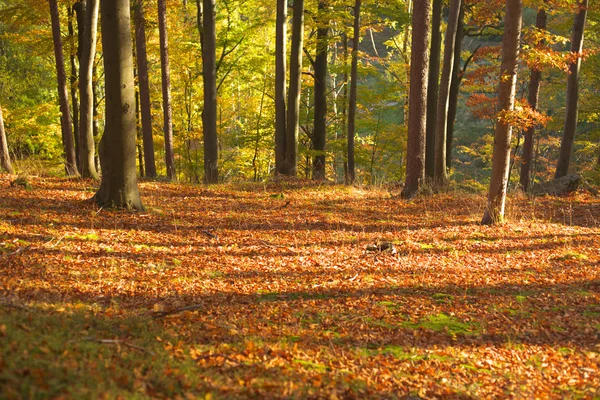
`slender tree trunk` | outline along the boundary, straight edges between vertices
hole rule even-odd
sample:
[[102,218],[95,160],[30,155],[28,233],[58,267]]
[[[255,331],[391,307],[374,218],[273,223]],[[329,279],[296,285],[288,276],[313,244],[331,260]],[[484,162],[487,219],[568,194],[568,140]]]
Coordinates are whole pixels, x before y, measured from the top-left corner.
[[284,165],[286,157],[286,117],[287,113],[286,108],[286,60],[287,54],[286,50],[287,34],[287,0],[277,0],[276,39],[276,67],[275,90],[275,110],[276,115],[275,130],[275,161],[277,174],[284,174],[285,170]]
[[68,96],[68,90],[66,80],[66,74],[64,64],[64,60],[61,37],[59,15],[57,4],[57,0],[49,0],[54,48],[56,63],[59,100],[61,115],[61,125],[63,145],[65,154],[65,171],[68,176],[78,176],[73,138],[72,126]]
[[462,79],[461,62],[462,40],[464,36],[464,16],[465,0],[461,1],[459,17],[454,48],[454,60],[452,72],[452,77],[449,96],[448,117],[446,139],[446,168],[450,170],[452,161],[452,144],[454,133],[454,127],[458,105],[458,99],[460,84]]
[[[71,47],[69,56],[70,62],[70,79],[69,77],[72,110],[72,119],[74,144],[76,159],[76,165],[80,166],[79,153],[79,116],[78,93],[78,72],[76,62],[77,53],[74,44]],[[75,6],[81,4],[78,2],[72,7],[68,4],[68,32],[71,43],[75,43],[73,39],[75,36],[73,21],[75,12]]]
[[[527,192],[531,179],[531,168],[533,160],[533,139],[535,131],[535,126],[531,126],[525,133],[522,161],[520,173],[520,185],[523,191]],[[528,102],[530,107],[535,111],[537,108],[541,82],[541,70],[532,67],[531,72],[528,93]],[[547,18],[545,9],[542,6],[538,11],[536,19],[536,28],[540,30],[545,30],[546,28]]]
[[2,112],[2,108],[0,105],[0,167],[10,174],[14,173],[11,163],[9,152],[8,145],[4,124]]
[[410,199],[418,193],[425,176],[425,141],[427,110],[427,96],[429,65],[430,19],[431,4],[430,0],[422,0],[414,3],[412,18],[412,28],[411,53],[409,109],[408,124],[408,137],[406,161],[406,177],[405,184],[402,194],[403,198]]
[[170,181],[176,178],[174,159],[173,138],[172,115],[170,80],[170,70],[168,44],[166,4],[166,0],[158,0],[158,14],[160,45],[161,69],[163,105],[163,116],[164,124],[163,129],[165,144],[165,162],[167,173],[167,177]]
[[436,126],[437,118],[436,118],[438,98],[441,48],[441,23],[443,0],[433,0],[433,4],[431,26],[431,47],[429,63],[427,102],[426,139],[426,148],[425,171],[426,176],[429,180],[433,180],[435,172],[435,146]]
[[140,97],[141,119],[143,147],[145,170],[145,177],[154,178],[157,176],[152,129],[152,121],[147,56],[145,27],[146,21],[144,15],[144,5],[143,0],[135,0],[134,11],[135,36],[136,52],[138,71],[138,80]]
[[352,149],[354,159],[354,143],[349,143],[348,126],[349,96],[348,83],[349,79],[348,70],[348,35],[342,32],[343,52],[343,74],[342,109],[342,137],[347,139],[347,145],[344,151],[343,164],[345,183],[348,185],[353,183],[353,181],[350,177],[349,172],[349,164],[348,160],[350,156],[349,153],[350,146]]
[[137,184],[136,163],[136,127],[133,61],[130,21],[130,0],[101,0],[101,13],[102,37],[105,77],[105,131],[99,146],[99,154],[101,159],[102,177],[100,188],[94,197],[100,207],[113,207],[142,210],[143,208]]
[[329,21],[326,14],[327,3],[323,0],[318,1],[318,22],[316,46],[316,51],[314,63],[314,125],[312,139],[312,145],[315,152],[313,159],[313,171],[312,178],[315,180],[321,180],[325,179],[325,152],[327,128],[326,122],[327,112],[327,75],[328,65],[327,61],[328,57],[328,41]]
[[571,38],[571,53],[580,55],[575,59],[577,60],[569,65],[569,74],[567,80],[566,107],[566,111],[563,136],[561,143],[560,152],[555,174],[555,179],[567,175],[572,153],[574,138],[576,132],[578,116],[578,92],[579,74],[581,63],[581,54],[583,47],[584,33],[588,4],[588,0],[583,0],[578,3],[579,11],[574,20],[572,37]]
[[435,136],[435,169],[434,173],[436,185],[440,186],[445,185],[447,180],[446,159],[446,141],[449,100],[449,96],[452,73],[454,65],[454,48],[456,40],[457,29],[459,22],[459,16],[461,4],[461,0],[450,0],[450,9],[444,44],[444,56],[440,86],[438,101],[438,106]]
[[502,59],[498,93],[498,107],[501,114],[496,123],[491,178],[486,209],[482,221],[486,225],[502,222],[504,215],[507,185],[509,179],[510,151],[512,128],[507,122],[504,114],[509,114],[514,108],[518,64],[519,48],[522,24],[522,0],[506,0],[506,11],[504,23],[504,34],[502,48]]
[[216,34],[215,19],[216,7],[215,0],[203,0],[202,31],[201,39],[202,49],[204,92],[204,106],[202,114],[204,141],[204,169],[205,173],[204,182],[208,184],[218,183],[219,179],[218,175],[219,153],[217,130],[217,98],[216,75]]
[[304,0],[294,0],[293,9],[292,34],[290,65],[290,76],[288,98],[286,141],[286,157],[284,174],[290,176],[297,176],[297,162],[298,144],[299,122],[301,87],[302,59],[304,20]]
[[84,25],[79,27],[79,30],[83,32],[80,44],[81,51],[79,81],[80,103],[80,124],[79,131],[80,135],[79,144],[79,158],[80,162],[79,169],[82,177],[87,178],[98,179],[98,175],[95,167],[95,148],[93,132],[93,106],[94,102],[92,84],[93,74],[93,70],[96,48],[97,28],[99,4],[99,0],[81,0],[81,11],[84,16]]
[[357,70],[358,64],[358,44],[360,37],[360,16],[361,0],[355,0],[354,13],[353,38],[350,85],[348,116],[348,147],[347,151],[348,157],[348,172],[347,183],[350,184],[354,183],[355,179],[355,126],[357,102],[357,82],[358,74]]

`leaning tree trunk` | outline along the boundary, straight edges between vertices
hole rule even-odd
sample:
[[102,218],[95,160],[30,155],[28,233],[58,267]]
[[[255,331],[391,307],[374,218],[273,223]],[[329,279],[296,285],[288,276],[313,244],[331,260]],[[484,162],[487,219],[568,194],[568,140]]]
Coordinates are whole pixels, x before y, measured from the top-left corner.
[[318,24],[316,46],[316,53],[314,63],[314,126],[312,138],[312,143],[315,154],[313,158],[313,180],[321,180],[325,179],[325,153],[327,126],[326,124],[327,110],[327,75],[328,65],[327,61],[328,55],[328,40],[329,22],[326,15],[327,4],[324,0],[320,0],[318,4]]
[[357,70],[358,64],[358,44],[360,37],[360,16],[361,0],[355,0],[354,12],[353,39],[351,66],[350,88],[349,97],[348,115],[347,148],[347,175],[346,184],[352,184],[355,180],[355,126],[357,102],[357,82],[358,74]]
[[560,152],[555,174],[554,178],[559,178],[567,175],[571,158],[578,117],[578,88],[579,74],[581,63],[581,54],[583,47],[584,33],[588,4],[588,0],[584,0],[578,3],[579,11],[574,20],[571,42],[571,52],[577,59],[569,65],[569,74],[567,80],[566,107],[566,111],[563,136],[561,143]]
[[99,190],[95,195],[96,202],[102,207],[113,207],[142,210],[143,208],[137,184],[136,163],[136,125],[132,46],[130,24],[130,0],[101,0],[101,11],[102,38],[105,76],[105,130],[99,146],[99,153],[101,160],[102,178]]
[[142,135],[145,170],[145,177],[154,178],[157,176],[152,129],[152,122],[150,96],[146,42],[144,8],[143,0],[136,0],[134,9],[135,38],[138,76],[138,80],[140,99]]
[[94,102],[92,85],[93,75],[93,69],[96,50],[97,26],[98,20],[99,0],[83,0],[81,3],[81,11],[84,16],[84,25],[79,27],[80,31],[83,31],[80,47],[81,51],[79,81],[80,105],[79,133],[80,135],[79,144],[79,158],[80,162],[79,169],[82,177],[87,178],[98,179],[98,175],[95,167],[95,148],[93,130],[93,112]]
[[165,144],[165,162],[167,174],[167,178],[171,180],[175,179],[175,168],[173,142],[172,113],[170,79],[170,69],[168,51],[167,21],[166,8],[166,0],[158,0],[158,14],[160,45],[161,71],[163,104],[163,114],[164,124],[163,129]]
[[414,2],[412,19],[411,60],[408,129],[408,137],[406,161],[406,177],[402,197],[409,200],[418,193],[425,177],[425,139],[427,112],[427,97],[429,61],[430,18],[431,4],[429,0]]
[[436,117],[438,99],[440,64],[441,42],[441,23],[443,0],[433,0],[433,4],[431,26],[431,47],[429,65],[427,104],[426,135],[426,147],[425,174],[428,179],[433,180],[435,172],[435,155]]
[[286,155],[286,66],[287,18],[287,0],[277,0],[276,39],[276,67],[275,90],[275,161],[277,174],[283,174],[285,170],[284,166]]
[[301,87],[302,59],[304,20],[304,0],[294,0],[293,10],[292,33],[290,64],[290,76],[288,96],[288,107],[286,137],[286,156],[284,174],[290,176],[297,176],[297,162],[298,144],[299,122]]
[[449,100],[449,95],[454,64],[454,48],[456,40],[457,29],[459,22],[459,16],[461,5],[461,0],[450,0],[450,10],[444,44],[444,56],[437,108],[437,117],[435,135],[435,165],[434,176],[436,185],[442,186],[446,184],[447,179],[446,160],[446,141]]
[[509,176],[510,152],[510,147],[512,128],[509,124],[510,114],[514,109],[516,81],[517,76],[519,48],[522,23],[522,0],[506,0],[506,8],[504,32],[502,48],[502,59],[498,93],[499,116],[496,123],[491,178],[486,209],[481,224],[494,224],[502,221],[504,217],[505,202]]
[[57,0],[49,0],[54,48],[56,63],[59,100],[61,115],[61,124],[62,138],[65,155],[65,171],[68,176],[78,176],[73,138],[72,125],[68,96],[68,90],[66,80],[66,74],[64,66],[64,60],[61,37],[59,15],[57,4]]
[[218,174],[218,162],[219,160],[217,128],[217,97],[216,74],[216,30],[215,21],[216,15],[215,0],[203,0],[202,31],[202,38],[201,40],[202,50],[204,92],[204,106],[202,114],[204,142],[204,183],[209,184],[218,183],[219,179]]
[[[535,126],[530,126],[525,133],[524,138],[522,161],[520,173],[520,185],[523,191],[527,192],[528,190],[531,179],[531,168],[533,160],[533,139],[535,131]],[[528,102],[531,109],[535,111],[537,107],[540,89],[541,79],[541,70],[532,66],[528,91]],[[536,28],[540,30],[545,30],[547,18],[546,13],[544,8],[539,8],[536,19]],[[543,41],[537,44],[543,44]]]
[[454,133],[454,128],[458,104],[458,96],[463,74],[461,70],[461,62],[462,40],[464,36],[464,17],[465,1],[463,0],[460,7],[459,18],[455,40],[454,49],[452,76],[449,95],[448,116],[446,138],[446,167],[448,171],[451,167],[452,161],[452,145]]
[[14,172],[11,163],[8,146],[5,130],[2,112],[2,108],[0,105],[0,168],[4,169],[7,173],[13,174]]

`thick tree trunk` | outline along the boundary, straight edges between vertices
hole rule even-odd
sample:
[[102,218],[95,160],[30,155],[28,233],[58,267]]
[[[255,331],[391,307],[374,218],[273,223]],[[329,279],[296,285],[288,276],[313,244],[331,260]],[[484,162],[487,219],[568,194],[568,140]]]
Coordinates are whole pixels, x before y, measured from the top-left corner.
[[97,26],[98,20],[99,0],[81,0],[81,12],[84,16],[84,25],[79,27],[79,30],[84,32],[81,37],[80,47],[81,51],[79,81],[80,102],[79,151],[79,158],[80,162],[79,169],[82,177],[87,178],[98,179],[98,174],[95,167],[95,148],[93,132],[93,110],[94,102],[92,85],[94,61],[96,50]]
[[135,0],[134,11],[135,36],[138,79],[140,97],[141,119],[142,132],[143,150],[145,169],[145,177],[154,178],[157,176],[152,129],[152,122],[150,96],[146,42],[144,8],[143,0]]
[[328,55],[328,41],[329,21],[326,14],[327,3],[323,0],[320,0],[318,4],[318,23],[314,69],[314,126],[312,138],[312,143],[315,154],[313,158],[313,171],[312,176],[313,180],[321,180],[325,179],[325,153],[327,126],[326,124],[327,110],[327,75],[328,65],[327,61]]
[[519,48],[522,24],[522,0],[506,0],[506,10],[504,32],[502,48],[502,59],[498,93],[498,106],[501,117],[497,119],[495,131],[494,145],[491,178],[486,209],[481,224],[494,224],[503,221],[504,215],[507,185],[509,177],[510,153],[510,147],[512,128],[502,115],[512,112],[514,108],[517,75]]
[[11,163],[9,152],[8,145],[4,124],[2,112],[2,108],[0,105],[0,167],[10,174],[14,173]]
[[461,0],[450,0],[450,9],[444,43],[444,56],[438,101],[438,105],[435,138],[435,169],[434,174],[436,185],[440,186],[445,185],[447,180],[446,159],[446,141],[450,87],[452,74],[454,65],[454,48],[456,40],[457,29],[459,22],[459,16],[461,4]]
[[204,106],[202,114],[204,141],[204,169],[205,173],[204,180],[205,184],[213,184],[219,182],[218,171],[219,153],[217,131],[217,98],[216,75],[216,32],[215,19],[216,17],[215,0],[203,0],[203,13],[202,18],[203,22],[202,43],[203,76],[204,86]]
[[429,61],[430,18],[431,4],[429,0],[414,2],[412,21],[411,62],[410,73],[410,84],[407,151],[406,162],[406,177],[405,184],[402,194],[403,198],[410,199],[418,193],[425,176],[425,139],[427,112],[427,97]]
[[136,122],[132,47],[130,23],[130,0],[101,0],[101,11],[102,37],[105,77],[105,131],[99,146],[102,171],[101,185],[95,196],[98,205],[105,207],[114,207],[139,210],[143,209],[137,183],[136,164]]
[[284,174],[290,176],[297,176],[297,163],[298,143],[301,84],[303,39],[304,23],[304,0],[294,0],[293,9],[292,34],[290,65],[290,76],[288,98],[286,141],[286,159],[285,163]]
[[284,174],[284,166],[286,155],[286,60],[287,54],[286,50],[287,36],[287,0],[277,0],[276,39],[276,67],[275,90],[275,111],[276,115],[275,128],[275,152],[276,174]]
[[[527,192],[531,179],[531,167],[533,160],[533,139],[535,131],[535,126],[531,126],[525,133],[523,149],[522,163],[520,173],[520,185],[523,191]],[[528,102],[531,109],[535,111],[537,107],[540,89],[541,79],[541,71],[532,67],[531,72],[528,93]],[[540,30],[545,30],[547,18],[546,13],[544,8],[539,8],[536,19],[536,28]]]
[[[576,132],[578,116],[578,90],[579,74],[581,63],[581,57],[577,56],[576,61],[569,64],[569,74],[567,80],[566,107],[566,111],[563,136],[561,143],[560,152],[555,174],[554,178],[559,178],[567,175],[572,153],[574,138]],[[588,0],[583,0],[578,3],[579,11],[574,20],[571,42],[571,53],[580,55],[583,48],[584,33],[588,4]]]
[[460,7],[459,20],[456,35],[454,49],[452,77],[451,82],[449,95],[447,128],[446,139],[446,167],[448,171],[451,167],[452,161],[452,144],[454,133],[454,128],[458,104],[458,96],[463,74],[461,70],[461,62],[462,40],[464,36],[464,15],[465,1],[463,0]]
[[166,6],[166,0],[158,0],[158,19],[160,43],[161,71],[163,106],[163,118],[164,124],[163,129],[165,145],[165,162],[168,180],[172,180],[176,178],[174,158],[172,118],[172,113],[170,81],[170,66],[169,61]]
[[73,138],[72,126],[68,96],[68,90],[66,80],[66,74],[64,64],[64,60],[61,37],[59,15],[57,4],[57,0],[49,0],[54,48],[56,63],[59,100],[61,115],[61,122],[62,138],[65,155],[65,171],[68,176],[78,176]]
[[68,4],[68,33],[70,41],[73,43],[69,56],[70,62],[70,76],[69,78],[72,110],[72,119],[74,144],[76,159],[76,165],[80,166],[79,153],[79,121],[78,88],[78,70],[76,64],[76,57],[79,57],[78,52],[75,51],[74,40],[75,34],[73,22],[75,15],[75,7],[81,4],[78,2],[72,7]]
[[433,180],[435,172],[435,155],[436,117],[438,98],[440,65],[441,43],[441,21],[443,2],[442,0],[433,0],[433,4],[431,26],[431,47],[429,63],[427,102],[426,139],[426,148],[425,173],[427,178]]
[[350,86],[348,112],[348,123],[347,140],[348,144],[347,153],[348,164],[347,168],[348,170],[346,182],[351,185],[356,179],[355,170],[355,126],[357,102],[357,84],[358,74],[357,70],[358,64],[358,44],[360,37],[360,16],[361,0],[355,0],[354,12],[353,39],[351,66]]

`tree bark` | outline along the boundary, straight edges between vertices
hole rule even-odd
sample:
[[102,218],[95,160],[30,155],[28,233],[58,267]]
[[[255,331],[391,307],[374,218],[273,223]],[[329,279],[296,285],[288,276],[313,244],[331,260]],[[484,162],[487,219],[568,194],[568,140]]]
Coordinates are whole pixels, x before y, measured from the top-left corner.
[[145,176],[154,179],[157,175],[154,148],[152,129],[152,121],[149,84],[148,69],[145,28],[144,5],[143,0],[135,0],[134,11],[135,37],[138,77],[138,81],[140,97],[141,119],[142,132],[143,150],[145,169]]
[[[79,116],[78,93],[78,70],[76,64],[76,57],[79,57],[74,45],[73,44],[69,55],[70,63],[70,76],[69,78],[72,110],[72,121],[75,153],[76,157],[76,165],[80,166],[79,153]],[[68,32],[71,43],[74,43],[75,32],[74,29],[73,20],[75,16],[75,10],[80,3],[78,2],[72,7],[68,4]]]
[[57,4],[57,0],[49,0],[54,48],[56,63],[59,100],[61,115],[61,124],[62,138],[65,155],[65,171],[68,176],[78,176],[73,138],[72,125],[68,96],[68,90],[66,80],[66,74],[64,64],[64,60],[61,37],[59,15]]
[[[532,126],[525,131],[524,139],[522,161],[520,173],[520,185],[523,191],[527,192],[531,181],[531,167],[533,160],[533,139],[536,127]],[[541,82],[541,70],[532,67],[531,71],[528,92],[528,102],[531,109],[535,111],[537,108]],[[536,28],[540,30],[546,30],[547,18],[545,9],[542,6],[538,11],[536,19]]]
[[502,113],[511,113],[514,108],[516,83],[518,66],[517,61],[519,54],[519,48],[522,24],[522,0],[506,0],[506,11],[504,23],[504,32],[502,48],[502,59],[498,93],[498,106],[501,116],[496,123],[491,178],[486,209],[481,224],[494,224],[503,221],[505,205],[507,185],[509,177],[510,153],[510,147],[512,128],[502,116]]
[[427,110],[427,97],[429,61],[430,19],[431,4],[430,0],[423,0],[414,3],[412,19],[411,59],[410,74],[411,79],[409,101],[408,134],[406,165],[406,177],[405,184],[402,194],[403,198],[410,199],[418,193],[425,176],[425,141]]
[[444,44],[444,57],[438,98],[437,117],[435,135],[435,165],[434,176],[436,185],[441,186],[445,185],[447,180],[446,159],[446,141],[450,87],[452,74],[454,65],[454,48],[456,40],[457,29],[459,22],[459,16],[461,5],[461,0],[450,0],[450,9]]
[[316,52],[314,63],[314,125],[312,139],[312,145],[315,152],[313,159],[313,171],[312,176],[313,180],[321,180],[325,179],[325,152],[327,128],[326,122],[327,112],[327,77],[328,65],[327,61],[328,55],[328,40],[329,22],[326,11],[327,3],[323,0],[318,1]]
[[0,167],[10,174],[14,173],[11,163],[9,152],[8,145],[4,124],[2,112],[2,108],[0,105]]
[[571,53],[577,56],[576,61],[569,64],[569,74],[567,80],[566,107],[564,129],[560,150],[559,157],[554,178],[559,178],[567,175],[572,153],[574,138],[576,132],[578,116],[578,90],[579,74],[581,63],[581,54],[583,47],[584,33],[588,4],[588,0],[583,0],[578,3],[579,11],[574,20],[572,37],[571,38]]
[[169,60],[167,24],[166,5],[166,0],[158,0],[158,19],[160,47],[161,69],[162,92],[163,102],[163,129],[165,145],[165,162],[168,180],[172,180],[176,178],[174,158],[172,118],[172,111],[170,81],[170,67]]
[[275,128],[275,152],[276,174],[283,174],[285,173],[284,165],[286,157],[286,117],[287,113],[286,108],[286,59],[287,55],[286,51],[287,33],[287,0],[277,0],[276,39],[276,67],[275,90],[275,111],[276,115]]
[[99,206],[143,210],[137,183],[136,164],[136,125],[132,46],[130,22],[130,0],[101,0],[101,11],[102,38],[105,76],[105,131],[99,146],[99,154],[101,159],[102,175],[101,185],[94,198]]
[[454,128],[458,104],[458,99],[460,84],[462,80],[463,74],[461,70],[461,62],[462,40],[464,36],[464,15],[465,1],[463,0],[461,3],[459,15],[459,19],[455,41],[454,50],[452,77],[451,81],[449,97],[448,115],[446,139],[446,167],[448,171],[451,167],[452,161],[452,144],[454,133]]
[[353,36],[353,42],[351,60],[351,67],[350,86],[348,112],[348,123],[347,140],[348,144],[347,153],[347,167],[348,171],[347,178],[347,184],[353,184],[356,178],[355,171],[355,126],[357,102],[357,84],[358,74],[357,70],[358,64],[358,44],[360,37],[360,16],[361,0],[355,0],[354,13]]
[[438,100],[439,80],[440,67],[441,45],[441,21],[443,2],[442,0],[433,0],[433,4],[431,26],[431,47],[429,63],[427,102],[426,139],[426,147],[425,174],[428,179],[433,180],[435,173],[435,154],[436,116]]
[[297,176],[297,162],[298,144],[299,122],[300,100],[301,93],[303,34],[304,28],[304,0],[294,0],[293,9],[292,34],[290,65],[290,76],[288,98],[287,129],[286,132],[286,156],[284,174],[290,176]]
[[202,114],[204,142],[204,183],[209,184],[218,183],[219,179],[218,174],[218,167],[219,155],[217,129],[217,98],[216,75],[216,30],[215,21],[216,15],[215,0],[203,0],[202,31],[202,50],[204,93],[204,106]]

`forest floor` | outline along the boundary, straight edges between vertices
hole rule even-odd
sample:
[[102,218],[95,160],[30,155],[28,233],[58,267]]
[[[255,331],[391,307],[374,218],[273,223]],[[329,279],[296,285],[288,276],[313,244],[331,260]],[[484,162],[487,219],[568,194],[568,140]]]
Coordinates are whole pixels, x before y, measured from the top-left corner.
[[[536,398],[600,398],[600,200],[588,194],[530,199],[518,195],[508,200],[507,223],[497,227],[479,226],[485,197],[455,193],[402,201],[384,190],[366,190],[336,186],[307,186],[292,183],[206,187],[147,182],[139,184],[146,212],[104,211],[88,200],[94,194],[95,182],[31,176],[32,189],[10,186],[10,176],[0,175],[0,398],[339,398]],[[377,242],[392,242],[395,251],[377,251]]]

